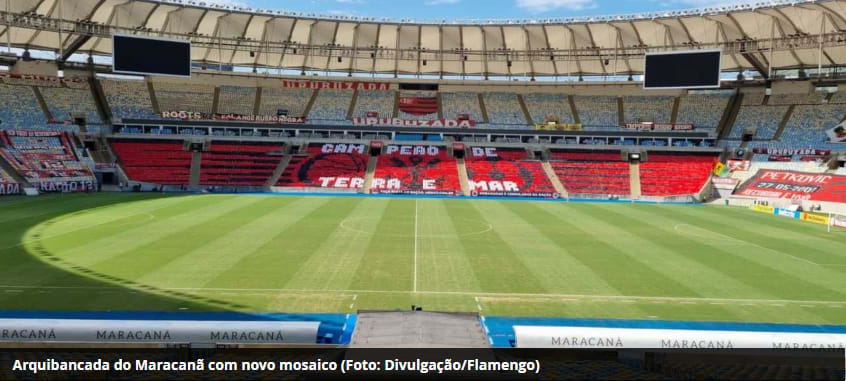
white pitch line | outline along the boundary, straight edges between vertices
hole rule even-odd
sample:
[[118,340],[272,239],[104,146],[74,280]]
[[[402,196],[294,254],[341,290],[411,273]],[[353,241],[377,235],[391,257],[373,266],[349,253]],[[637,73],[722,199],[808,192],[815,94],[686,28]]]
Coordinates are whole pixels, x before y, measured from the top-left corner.
[[[436,295],[476,296],[484,298],[512,298],[516,297],[585,300],[603,300],[620,302],[626,300],[646,301],[650,302],[659,301],[677,302],[686,301],[698,302],[749,303],[778,303],[795,304],[799,303],[846,307],[846,301],[793,300],[789,299],[744,299],[722,298],[692,297],[630,296],[618,295],[552,294],[526,293],[463,292],[459,291],[418,291],[418,293]],[[350,295],[363,294],[410,294],[412,291],[366,290],[340,290],[324,289],[320,290],[300,289],[246,288],[157,288],[151,292],[160,291],[216,292],[261,293],[296,293]],[[110,290],[114,291],[115,287],[57,286],[26,286],[0,285],[0,289],[49,290]],[[135,293],[135,289],[128,289],[131,293]]]
[[414,270],[413,279],[413,292],[417,293],[417,268],[418,246],[418,201],[419,200],[415,199],[415,206],[414,229],[414,255],[413,272]]
[[[782,255],[787,256],[799,261],[818,266],[830,266],[839,267],[846,266],[846,264],[831,264],[819,263],[792,255],[781,251],[761,246],[755,243],[739,239],[705,228],[684,223],[681,223],[674,226],[675,231],[680,234],[686,234],[679,229],[680,226],[689,226],[704,230],[713,234],[723,237],[724,242],[727,239],[732,242],[740,245],[746,244],[767,251],[773,252]],[[699,235],[693,234],[691,235],[704,239],[708,239]]]

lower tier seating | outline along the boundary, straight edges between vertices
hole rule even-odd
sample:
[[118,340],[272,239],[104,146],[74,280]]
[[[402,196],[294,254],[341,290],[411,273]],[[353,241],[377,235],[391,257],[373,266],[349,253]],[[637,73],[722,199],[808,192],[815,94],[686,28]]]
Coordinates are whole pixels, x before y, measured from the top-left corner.
[[15,131],[0,131],[0,137],[2,137],[2,148],[0,152],[8,163],[28,181],[34,184],[41,184],[75,182],[93,182],[93,177],[90,171],[78,158],[73,146],[73,138],[70,133],[54,132],[45,132],[39,135],[30,136],[25,131],[23,137]]
[[405,155],[398,151],[378,157],[373,183],[371,187],[371,192],[394,193],[408,193],[457,194],[461,189],[456,160],[450,156],[444,149],[439,149],[436,153]]
[[362,188],[368,160],[368,156],[362,147],[360,151],[354,152],[334,152],[330,153],[324,152],[322,144],[311,144],[305,154],[293,156],[275,185],[279,187],[356,189]]
[[209,151],[203,153],[201,164],[200,185],[254,186],[263,186],[272,175],[282,158],[280,154],[271,155],[272,152],[281,153],[283,147],[278,144],[228,144],[214,143]]
[[650,153],[647,161],[640,164],[640,177],[642,194],[646,196],[665,196],[688,195],[698,193],[709,178],[717,160],[717,156],[696,154],[664,154]]
[[624,195],[630,194],[630,183],[629,164],[621,160],[621,154],[617,152],[560,152],[552,151],[550,159],[550,164],[560,181],[570,194],[591,194]]
[[475,156],[467,159],[466,164],[470,189],[480,195],[546,196],[550,197],[557,192],[545,172],[541,163],[537,161],[526,160],[526,151],[521,149],[506,149],[498,148],[495,155]]
[[183,143],[175,141],[147,141],[115,140],[110,143],[128,177],[133,181],[144,182],[166,185],[189,185],[192,154],[183,150]]

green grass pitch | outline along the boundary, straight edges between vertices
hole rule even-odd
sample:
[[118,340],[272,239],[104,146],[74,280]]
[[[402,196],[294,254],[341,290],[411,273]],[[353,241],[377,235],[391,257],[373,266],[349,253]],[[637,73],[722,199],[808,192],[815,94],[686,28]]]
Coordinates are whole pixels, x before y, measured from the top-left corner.
[[99,194],[0,199],[0,309],[304,312],[348,313],[363,309],[408,309],[413,303],[429,310],[476,312],[486,315],[503,315],[846,324],[846,233],[826,233],[826,227],[728,207],[437,199],[223,195]]

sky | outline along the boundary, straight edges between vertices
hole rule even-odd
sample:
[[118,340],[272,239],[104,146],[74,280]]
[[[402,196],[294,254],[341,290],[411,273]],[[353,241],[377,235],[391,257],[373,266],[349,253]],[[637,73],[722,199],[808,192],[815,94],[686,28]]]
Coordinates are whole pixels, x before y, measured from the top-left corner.
[[510,19],[560,17],[570,17],[627,14],[668,10],[676,10],[743,3],[752,3],[757,1],[745,0],[549,0],[203,0],[207,2],[244,5],[255,8],[312,13],[326,15],[370,17],[389,17],[395,19],[407,18],[424,19]]

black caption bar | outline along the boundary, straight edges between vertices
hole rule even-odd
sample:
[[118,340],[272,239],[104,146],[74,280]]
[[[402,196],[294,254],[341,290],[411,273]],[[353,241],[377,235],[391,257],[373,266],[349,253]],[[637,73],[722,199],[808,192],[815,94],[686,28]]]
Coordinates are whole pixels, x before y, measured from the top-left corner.
[[56,380],[89,379],[120,380],[225,379],[395,379],[399,377],[417,379],[631,379],[815,379],[844,381],[846,358],[843,349],[806,350],[683,350],[627,349],[623,350],[521,349],[366,349],[342,348],[253,349],[0,349],[0,380]]

